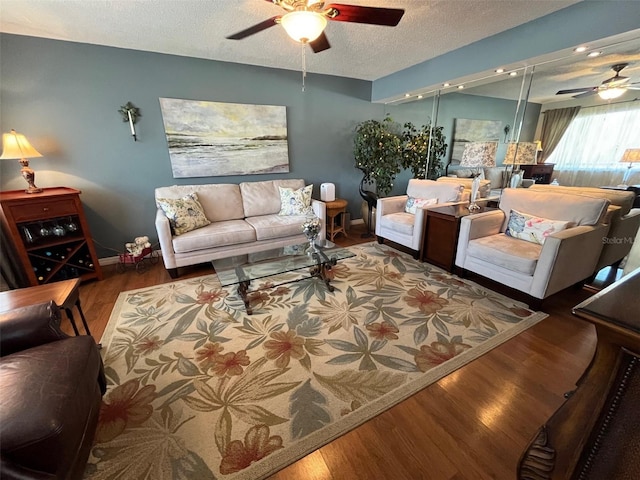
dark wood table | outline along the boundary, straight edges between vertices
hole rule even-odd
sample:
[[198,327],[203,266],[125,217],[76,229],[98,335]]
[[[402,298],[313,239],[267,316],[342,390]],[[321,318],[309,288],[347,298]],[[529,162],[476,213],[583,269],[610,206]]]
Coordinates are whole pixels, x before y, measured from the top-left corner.
[[492,210],[497,208],[484,206],[470,214],[467,203],[463,205],[455,205],[435,207],[429,207],[426,212],[423,234],[423,240],[420,252],[420,259],[442,268],[453,273],[461,220],[465,216]]
[[572,311],[576,316],[595,325],[597,336],[596,352],[587,370],[577,383],[577,390],[567,395],[568,399],[540,430],[523,455],[518,470],[518,479],[557,479],[606,480],[639,478],[640,466],[640,407],[640,321],[640,268],[575,307]]
[[74,319],[72,309],[75,305],[79,313],[85,330],[87,335],[91,335],[90,331],[81,307],[79,295],[80,278],[73,279],[47,284],[1,292],[0,293],[0,312],[4,312],[38,303],[52,300],[57,306],[65,311],[68,318],[76,335],[80,334]]

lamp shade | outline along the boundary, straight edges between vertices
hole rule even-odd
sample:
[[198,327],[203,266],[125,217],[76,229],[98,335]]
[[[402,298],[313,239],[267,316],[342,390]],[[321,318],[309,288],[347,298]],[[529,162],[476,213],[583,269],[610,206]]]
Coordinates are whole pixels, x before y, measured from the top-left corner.
[[12,129],[10,133],[4,133],[2,137],[3,145],[3,151],[0,159],[20,159],[41,157],[42,156],[29,142],[24,135],[18,133]]
[[635,148],[637,149],[626,149],[620,161],[620,162],[625,163],[636,163],[640,162],[640,148]]
[[625,93],[626,89],[617,87],[615,88],[609,88],[598,91],[598,95],[601,99],[608,100],[614,99],[619,97]]
[[503,163],[507,165],[532,165],[537,163],[536,159],[537,145],[535,142],[511,142],[508,146],[506,155]]
[[313,11],[302,10],[298,11],[293,11],[286,14],[281,18],[281,24],[289,36],[294,40],[301,43],[307,43],[316,39],[320,36],[327,24],[325,16]]
[[460,166],[469,167],[491,167],[495,166],[495,160],[498,142],[471,142],[466,145],[461,158]]

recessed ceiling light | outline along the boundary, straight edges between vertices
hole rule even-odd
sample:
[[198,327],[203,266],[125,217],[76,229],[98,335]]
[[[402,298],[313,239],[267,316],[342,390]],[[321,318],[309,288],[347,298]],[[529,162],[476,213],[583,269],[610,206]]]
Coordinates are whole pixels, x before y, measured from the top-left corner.
[[503,73],[504,71],[504,69],[503,68],[499,68],[494,71],[497,73]]
[[405,98],[407,98],[411,96],[409,93],[405,93]]
[[511,76],[517,76],[517,72],[515,71],[513,71],[508,74]]
[[602,54],[602,52],[600,51],[595,51],[591,52],[586,56],[591,57],[596,57]]
[[443,87],[449,87],[450,85],[450,83],[443,83]]
[[583,52],[587,50],[587,47],[585,46],[582,46],[575,48],[574,51],[579,53]]
[[456,88],[460,89],[464,89],[465,88],[464,85],[458,85],[458,87]]
[[418,99],[422,99],[423,97],[423,95],[418,95],[417,97]]

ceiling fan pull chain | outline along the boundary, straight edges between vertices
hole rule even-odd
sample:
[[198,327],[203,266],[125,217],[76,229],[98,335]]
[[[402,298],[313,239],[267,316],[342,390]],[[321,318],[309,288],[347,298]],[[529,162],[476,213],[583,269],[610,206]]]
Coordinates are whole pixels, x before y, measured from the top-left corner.
[[306,68],[306,52],[305,54],[306,47],[305,49],[306,45],[307,44],[303,43],[301,44],[302,60],[302,92],[305,92]]

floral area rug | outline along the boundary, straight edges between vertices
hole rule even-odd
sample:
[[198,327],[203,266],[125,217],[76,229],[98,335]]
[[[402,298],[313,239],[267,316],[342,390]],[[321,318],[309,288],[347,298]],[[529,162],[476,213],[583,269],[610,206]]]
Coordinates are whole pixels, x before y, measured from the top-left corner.
[[[103,402],[94,448],[85,475],[92,479],[259,479],[267,476],[394,405],[545,318],[546,314],[532,311],[523,305],[383,245],[372,243],[350,247],[357,256],[339,262],[331,272],[335,291],[330,294],[321,280],[309,279],[268,287],[253,294],[254,315],[248,316],[234,287],[221,288],[215,274],[122,293],[116,303],[101,343],[109,387]],[[289,280],[286,276],[272,280],[274,284]]]

